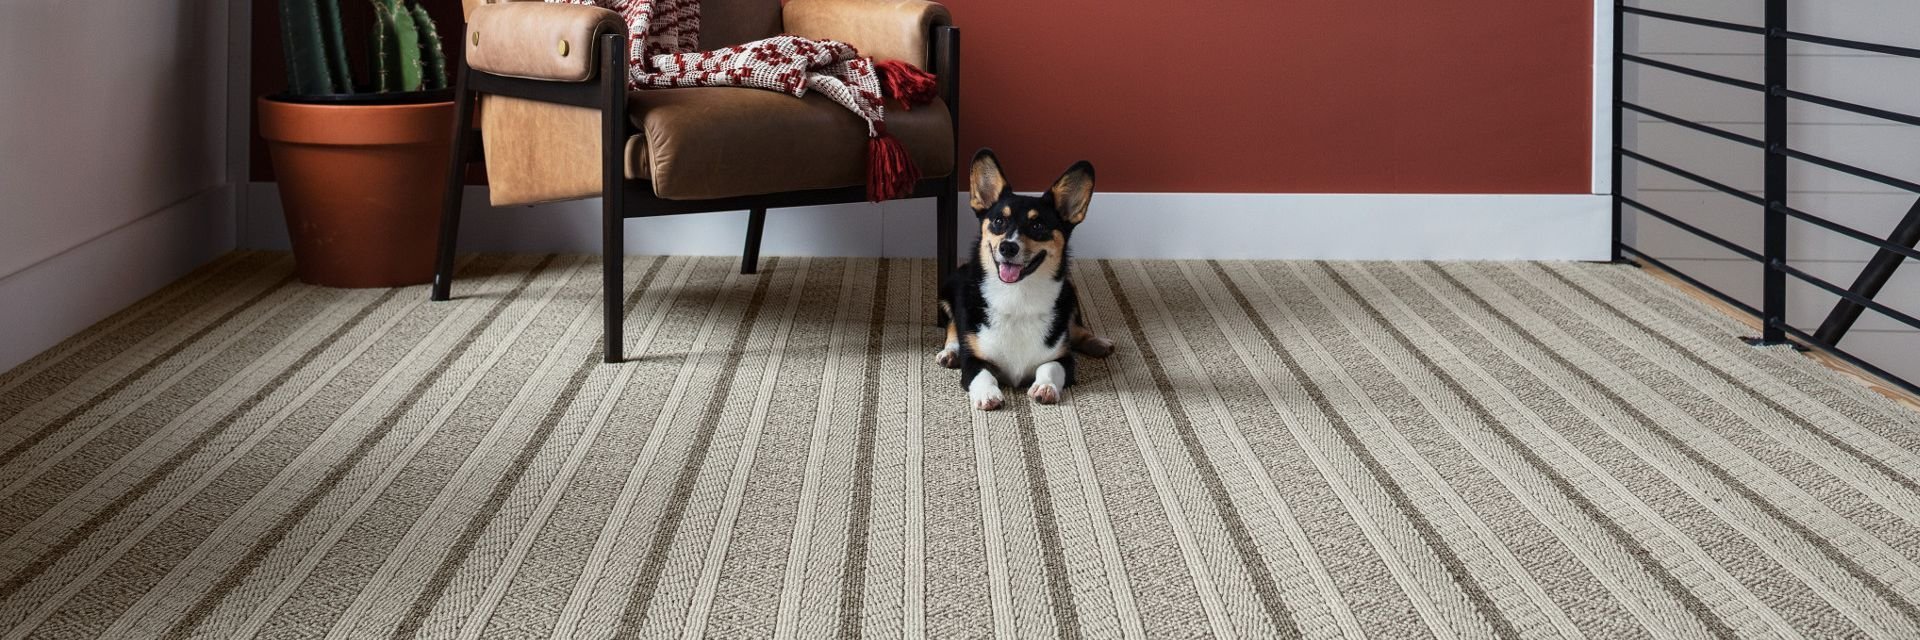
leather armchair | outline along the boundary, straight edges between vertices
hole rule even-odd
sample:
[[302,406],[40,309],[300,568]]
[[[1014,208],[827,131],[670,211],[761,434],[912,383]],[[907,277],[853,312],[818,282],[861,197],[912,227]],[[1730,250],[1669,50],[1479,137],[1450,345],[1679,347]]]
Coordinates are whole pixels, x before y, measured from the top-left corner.
[[[444,211],[433,300],[449,298],[462,183],[467,163],[485,159],[493,205],[602,197],[607,362],[622,361],[622,221],[635,217],[740,210],[750,211],[741,272],[754,274],[767,209],[865,201],[865,125],[858,117],[816,93],[801,99],[758,89],[721,87],[627,90],[626,24],[612,11],[584,5],[466,0],[467,24],[456,81],[457,139]],[[940,99],[910,110],[889,104],[887,130],[902,142],[924,175],[910,197],[936,197],[938,255],[943,272],[954,267],[957,207],[958,33],[943,5],[925,0],[790,0],[702,0],[701,49],[714,49],[783,33],[847,42],[869,57],[906,61],[936,74]]]

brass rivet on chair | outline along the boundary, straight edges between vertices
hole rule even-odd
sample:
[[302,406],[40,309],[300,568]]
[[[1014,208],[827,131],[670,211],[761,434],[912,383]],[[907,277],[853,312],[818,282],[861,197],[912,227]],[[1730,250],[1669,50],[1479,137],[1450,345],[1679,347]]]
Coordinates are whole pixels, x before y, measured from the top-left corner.
[[563,57],[567,57],[570,51],[570,46],[567,40],[562,39],[558,43],[558,54]]
[[470,34],[470,40],[473,46],[477,46],[478,44],[479,35],[477,31]]

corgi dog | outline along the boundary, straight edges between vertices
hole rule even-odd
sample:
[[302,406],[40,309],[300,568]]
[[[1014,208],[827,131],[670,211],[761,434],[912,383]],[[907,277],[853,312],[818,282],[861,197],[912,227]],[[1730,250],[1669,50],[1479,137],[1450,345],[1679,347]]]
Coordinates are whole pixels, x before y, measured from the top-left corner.
[[1085,219],[1094,189],[1094,167],[1084,160],[1072,166],[1038,197],[1013,193],[992,150],[982,148],[971,161],[970,203],[979,221],[979,236],[971,261],[946,277],[942,285],[939,318],[946,327],[946,343],[936,357],[940,365],[961,370],[961,383],[975,409],[994,410],[1005,405],[1002,385],[1024,386],[1030,398],[1041,404],[1057,404],[1074,381],[1074,352],[1100,358],[1111,354],[1114,343],[1089,331],[1081,314],[1070,278],[1068,242],[1075,228]]

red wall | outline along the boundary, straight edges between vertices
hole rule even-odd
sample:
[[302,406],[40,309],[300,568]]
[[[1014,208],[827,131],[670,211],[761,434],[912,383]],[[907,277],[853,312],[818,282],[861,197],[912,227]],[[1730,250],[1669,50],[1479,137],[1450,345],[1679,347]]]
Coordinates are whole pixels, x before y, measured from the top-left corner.
[[[1035,0],[946,0],[963,32],[962,143],[967,151],[987,145],[997,150],[1019,189],[1038,189],[1076,159],[1095,162],[1103,191],[1383,193],[1586,193],[1590,184],[1591,3],[1565,0],[1482,0],[1466,3],[1401,0]],[[271,2],[256,4],[255,87],[278,90],[280,58]],[[426,4],[451,34],[460,13],[458,0],[427,0]],[[265,150],[258,151],[255,176],[261,176]]]
[[963,35],[963,145],[994,147],[1020,189],[1038,189],[1077,158],[1095,162],[1102,190],[1180,192],[1586,193],[1590,187],[1592,3],[1563,0],[1478,0],[1472,3],[1405,0],[1050,0],[1027,2],[948,0]]

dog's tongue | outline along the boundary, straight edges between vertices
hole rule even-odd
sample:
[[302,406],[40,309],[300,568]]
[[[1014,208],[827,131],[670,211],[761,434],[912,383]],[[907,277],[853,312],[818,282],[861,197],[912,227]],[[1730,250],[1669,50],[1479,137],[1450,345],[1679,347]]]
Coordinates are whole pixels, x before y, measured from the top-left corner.
[[1000,279],[1006,283],[1016,283],[1021,277],[1022,266],[1018,265],[1003,263],[998,264],[998,274]]

